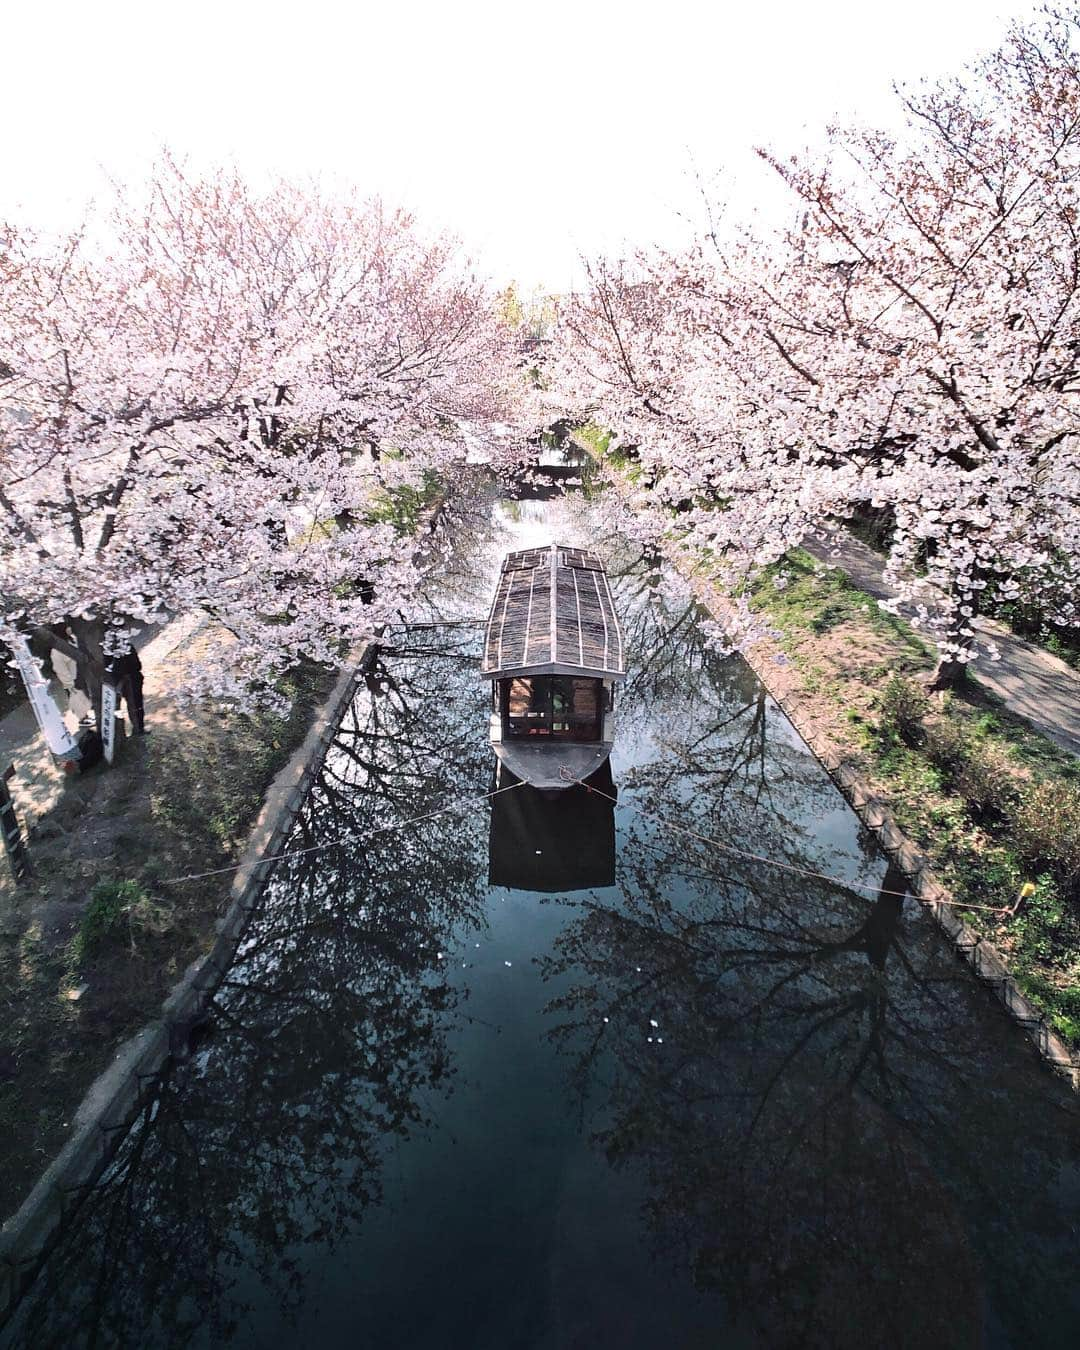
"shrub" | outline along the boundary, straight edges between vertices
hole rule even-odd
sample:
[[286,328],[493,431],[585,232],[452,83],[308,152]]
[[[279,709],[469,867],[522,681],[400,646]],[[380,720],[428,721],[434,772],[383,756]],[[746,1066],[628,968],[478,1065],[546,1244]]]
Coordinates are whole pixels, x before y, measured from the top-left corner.
[[926,753],[942,772],[952,789],[965,799],[977,819],[991,813],[1004,817],[1014,809],[1017,797],[1010,758],[1005,751],[996,746],[985,745],[974,739],[965,725],[948,720],[941,720],[932,724],[926,731]]
[[132,938],[133,925],[143,928],[156,928],[159,917],[159,909],[139,884],[132,880],[99,882],[92,891],[89,905],[83,915],[72,945],[72,955],[77,964],[105,945]]
[[888,737],[897,737],[910,746],[918,745],[924,737],[923,720],[931,708],[925,691],[920,684],[906,676],[894,674],[887,682],[878,700],[880,729]]
[[1044,781],[1030,785],[1021,795],[1012,820],[1012,838],[1017,849],[1037,867],[1045,868],[1052,874],[1065,896],[1074,901],[1080,899],[1080,789],[1073,785]]
[[954,780],[957,789],[973,808],[978,816],[983,817],[991,813],[1003,818],[1015,807],[1016,790],[1008,756],[998,748],[972,747],[971,752],[959,768]]
[[928,756],[941,771],[950,785],[954,782],[968,758],[971,747],[963,726],[946,716],[936,721],[926,733],[926,747]]

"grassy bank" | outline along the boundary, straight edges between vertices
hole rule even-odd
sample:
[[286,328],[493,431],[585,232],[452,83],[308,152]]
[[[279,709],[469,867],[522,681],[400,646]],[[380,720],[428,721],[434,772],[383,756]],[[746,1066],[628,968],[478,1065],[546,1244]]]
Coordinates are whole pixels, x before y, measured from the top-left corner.
[[226,865],[237,858],[271,780],[306,734],[313,714],[336,678],[334,672],[314,667],[296,672],[287,684],[291,712],[285,717],[185,709],[167,701],[150,712],[151,735],[126,741],[112,770],[94,770],[39,824],[31,846],[36,878],[18,896],[28,920],[19,933],[0,939],[0,1133],[5,1161],[0,1169],[0,1217],[13,1211],[64,1141],[81,1098],[121,1041],[158,1014],[163,999],[188,964],[210,945],[231,884],[230,875],[176,885],[173,878]]
[[815,714],[829,725],[833,738],[892,808],[898,823],[923,849],[940,879],[964,905],[959,912],[1006,955],[1018,983],[1072,1046],[1080,1045],[1080,764],[1007,710],[974,681],[942,699],[927,699],[920,682],[935,664],[932,649],[906,622],[885,613],[843,575],[795,549],[783,563],[767,570],[755,587],[752,602],[781,633],[778,643],[789,676],[813,698]]

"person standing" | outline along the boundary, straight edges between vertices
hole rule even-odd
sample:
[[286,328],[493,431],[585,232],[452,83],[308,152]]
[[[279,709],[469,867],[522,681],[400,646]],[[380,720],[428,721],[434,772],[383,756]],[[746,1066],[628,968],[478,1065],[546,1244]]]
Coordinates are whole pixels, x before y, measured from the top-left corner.
[[136,733],[141,734],[145,731],[145,724],[143,690],[143,676],[140,658],[136,650],[132,647],[124,654],[113,658],[109,664],[108,672],[123,698],[128,716]]

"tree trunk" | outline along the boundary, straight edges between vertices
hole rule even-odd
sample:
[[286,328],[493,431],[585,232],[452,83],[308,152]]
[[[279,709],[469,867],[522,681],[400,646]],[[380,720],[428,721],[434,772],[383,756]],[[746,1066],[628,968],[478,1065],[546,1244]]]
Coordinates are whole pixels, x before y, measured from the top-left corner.
[[967,671],[967,663],[952,658],[942,656],[939,661],[928,682],[927,687],[930,692],[937,692],[956,689],[965,682]]
[[[954,585],[950,600],[952,610],[947,638],[949,644],[967,654],[975,642],[973,633],[975,614],[964,616],[958,612],[960,605],[965,603],[965,598]],[[966,680],[967,662],[954,657],[942,655],[928,682],[928,691],[935,692],[956,689]],[[966,603],[971,606],[970,597]]]

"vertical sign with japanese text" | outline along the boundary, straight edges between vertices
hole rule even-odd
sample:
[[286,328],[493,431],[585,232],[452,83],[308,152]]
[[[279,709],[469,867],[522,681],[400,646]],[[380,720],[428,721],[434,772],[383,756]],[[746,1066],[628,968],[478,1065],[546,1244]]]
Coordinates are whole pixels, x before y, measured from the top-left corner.
[[107,680],[102,683],[101,698],[101,733],[104,757],[109,765],[113,763],[115,748],[116,714],[118,703],[118,690],[115,684]]

